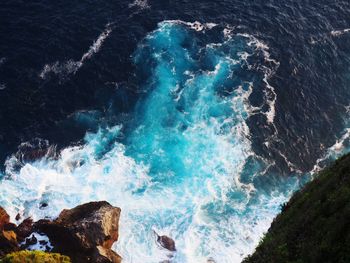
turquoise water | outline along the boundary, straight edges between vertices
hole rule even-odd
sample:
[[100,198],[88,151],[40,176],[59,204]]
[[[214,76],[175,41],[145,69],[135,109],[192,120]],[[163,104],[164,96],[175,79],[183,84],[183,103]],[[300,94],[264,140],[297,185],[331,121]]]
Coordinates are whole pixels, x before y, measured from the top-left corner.
[[[14,169],[15,156],[7,161],[7,173],[9,177],[0,184],[1,195],[0,202],[13,216],[19,212],[32,218],[54,217],[64,208],[68,208],[92,200],[106,200],[122,209],[120,228],[120,238],[113,248],[128,262],[159,262],[170,258],[175,262],[207,262],[208,258],[219,262],[238,262],[254,249],[283,203],[298,186],[297,177],[281,178],[268,174],[269,163],[255,155],[252,150],[249,129],[245,122],[250,115],[261,111],[273,123],[274,103],[273,88],[266,84],[262,97],[263,103],[260,107],[250,105],[249,99],[256,84],[265,83],[279,64],[269,57],[268,48],[252,36],[230,34],[229,29],[221,29],[212,24],[205,25],[185,23],[181,21],[167,21],[159,24],[158,29],[150,33],[139,45],[133,56],[136,79],[144,92],[128,122],[109,127],[100,128],[97,133],[87,133],[84,145],[64,149],[58,159],[44,158],[33,163],[28,163],[19,170]],[[177,253],[171,254],[158,246],[154,232],[172,237],[176,241]],[[49,203],[47,208],[40,209],[41,202]]]

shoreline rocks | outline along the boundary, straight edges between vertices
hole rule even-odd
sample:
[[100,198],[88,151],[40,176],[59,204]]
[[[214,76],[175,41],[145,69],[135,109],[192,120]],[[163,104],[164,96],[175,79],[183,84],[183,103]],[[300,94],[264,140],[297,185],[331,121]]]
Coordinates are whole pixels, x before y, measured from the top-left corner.
[[114,207],[107,202],[103,201],[99,202],[92,202],[78,206],[69,210],[63,210],[57,219],[53,221],[44,220],[40,220],[34,224],[34,228],[48,236],[51,242],[54,247],[53,251],[61,253],[70,256],[73,262],[110,262],[117,263],[121,262],[121,257],[111,249],[114,242],[118,240],[118,225],[120,214],[120,208]]
[[0,208],[0,230],[3,230],[5,225],[8,225],[6,224],[10,223],[10,217],[7,213],[6,210],[1,207]]
[[25,219],[21,224],[17,226],[10,222],[10,218],[6,211],[0,207],[0,258],[10,253],[26,249],[34,243],[38,242],[33,234],[35,232],[46,235],[49,239],[53,246],[52,252],[56,252],[70,257],[73,263],[85,263],[89,262],[98,263],[121,263],[121,257],[111,249],[113,243],[118,240],[119,219],[121,210],[117,207],[115,207],[104,201],[87,203],[76,207],[72,209],[66,209],[62,211],[57,219],[52,221],[48,220],[41,220],[35,222],[30,218]]
[[17,251],[19,248],[18,249],[17,237],[14,231],[7,227],[10,223],[10,217],[7,213],[6,210],[0,207],[0,257],[1,257],[9,253]]

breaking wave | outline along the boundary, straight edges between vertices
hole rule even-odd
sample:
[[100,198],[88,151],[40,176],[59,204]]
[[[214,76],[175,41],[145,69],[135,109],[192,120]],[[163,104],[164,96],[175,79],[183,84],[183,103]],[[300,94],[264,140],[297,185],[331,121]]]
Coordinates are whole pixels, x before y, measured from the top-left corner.
[[[299,185],[296,177],[284,178],[268,173],[269,163],[252,152],[250,133],[246,121],[253,113],[266,115],[266,125],[272,125],[274,116],[274,105],[277,98],[273,88],[268,82],[278,66],[278,62],[271,58],[266,45],[250,35],[234,34],[232,30],[215,24],[190,23],[179,21],[164,21],[140,43],[133,56],[136,80],[145,92],[136,105],[129,122],[109,127],[102,127],[95,133],[88,133],[85,138],[85,145],[65,148],[59,155],[48,154],[50,147],[43,142],[43,157],[33,161],[18,160],[20,154],[12,156],[6,164],[7,176],[0,182],[0,203],[14,217],[18,212],[24,217],[31,216],[36,220],[47,217],[53,218],[63,209],[94,200],[106,200],[122,209],[120,225],[120,238],[113,248],[123,257],[124,262],[159,262],[166,259],[175,262],[238,262],[253,250],[284,202]],[[157,246],[154,231],[172,237],[176,243],[177,251],[174,255]],[[81,63],[97,51],[109,33],[105,32],[82,58]],[[250,102],[253,95],[261,104],[253,106]]]

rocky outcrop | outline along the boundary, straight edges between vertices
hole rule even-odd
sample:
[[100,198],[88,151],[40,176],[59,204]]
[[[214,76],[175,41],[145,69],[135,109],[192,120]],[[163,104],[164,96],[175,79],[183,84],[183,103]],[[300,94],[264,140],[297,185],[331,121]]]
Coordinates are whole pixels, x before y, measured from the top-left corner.
[[19,250],[16,234],[15,235],[14,231],[6,231],[2,230],[0,234],[0,258],[9,253],[14,252]]
[[27,218],[17,227],[14,230],[18,237],[18,240],[21,242],[33,232],[33,221],[31,218]]
[[164,235],[160,236],[157,234],[156,233],[157,237],[157,242],[164,248],[172,252],[176,252],[175,241],[169,237]]
[[6,210],[1,207],[0,208],[0,230],[3,230],[5,225],[8,225],[6,224],[10,223],[10,217],[7,213]]
[[10,217],[4,209],[0,207],[0,257],[1,257],[7,254],[18,250],[17,236],[16,236],[15,232],[7,228],[10,223]]
[[0,259],[10,253],[25,249],[29,246],[43,241],[38,241],[33,233],[38,232],[48,236],[53,247],[53,251],[69,256],[73,263],[85,263],[89,262],[98,263],[120,263],[122,258],[111,249],[112,245],[118,238],[118,227],[120,212],[120,208],[114,207],[104,201],[99,202],[93,202],[81,205],[69,210],[63,210],[55,221],[45,220],[40,220],[34,223],[31,218],[27,218],[18,226],[10,222],[10,218],[4,209],[0,207]]
[[70,256],[73,262],[90,262],[103,263],[111,262],[116,263],[121,262],[121,257],[114,252],[111,248],[113,244],[118,238],[118,224],[120,213],[120,208],[114,207],[104,201],[99,202],[93,202],[78,206],[69,210],[63,210],[57,219],[53,221],[41,220],[34,224],[34,228],[48,236],[51,242],[54,247],[54,251]]

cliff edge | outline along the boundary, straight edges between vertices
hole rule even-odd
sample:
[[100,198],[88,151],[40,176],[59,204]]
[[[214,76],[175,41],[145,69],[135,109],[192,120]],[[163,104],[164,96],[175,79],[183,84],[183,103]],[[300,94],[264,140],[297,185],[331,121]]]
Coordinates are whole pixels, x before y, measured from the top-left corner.
[[260,243],[255,252],[243,261],[245,263],[309,263],[319,262],[330,263],[343,263],[350,262],[350,153],[335,161],[333,165],[319,173],[316,179],[309,183],[301,190],[295,194],[288,203],[283,206],[282,211],[275,219],[267,233]]

